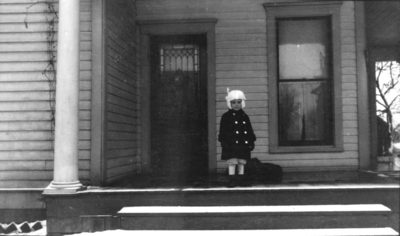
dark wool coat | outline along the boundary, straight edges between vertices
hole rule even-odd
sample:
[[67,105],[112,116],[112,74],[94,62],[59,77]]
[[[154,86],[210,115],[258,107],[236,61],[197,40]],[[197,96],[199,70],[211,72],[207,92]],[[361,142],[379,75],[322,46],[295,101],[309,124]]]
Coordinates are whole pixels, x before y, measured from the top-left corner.
[[233,158],[243,159],[248,160],[251,158],[251,152],[254,148],[254,142],[256,141],[256,137],[253,131],[253,129],[249,118],[242,109],[236,111],[231,109],[222,115],[220,125],[220,129],[218,139],[219,142],[221,142],[222,149],[222,153],[221,160],[227,160]]

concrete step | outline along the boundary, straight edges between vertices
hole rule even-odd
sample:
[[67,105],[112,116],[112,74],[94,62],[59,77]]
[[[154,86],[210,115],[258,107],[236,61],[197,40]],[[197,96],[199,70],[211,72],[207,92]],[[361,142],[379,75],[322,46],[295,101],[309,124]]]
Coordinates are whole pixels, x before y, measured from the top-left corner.
[[271,206],[168,206],[146,207],[125,207],[120,210],[117,215],[120,219],[121,229],[136,230],[206,230],[228,229],[232,230],[255,229],[295,229],[318,228],[341,228],[368,227],[372,225],[378,227],[387,227],[387,223],[390,219],[391,210],[385,206],[380,204],[350,204],[348,205],[293,205]]
[[[124,217],[115,219],[117,212],[127,206],[240,206],[244,204],[254,206],[317,205],[336,205],[381,204],[391,209],[391,213],[380,213],[372,214],[368,220],[362,221],[359,225],[347,226],[343,228],[378,227],[390,227],[399,232],[399,193],[399,184],[382,185],[378,182],[364,185],[345,185],[341,184],[321,185],[310,184],[288,185],[274,185],[246,188],[174,188],[168,189],[164,188],[146,189],[121,189],[109,188],[101,189],[93,188],[89,190],[83,191],[76,195],[62,195],[46,199],[47,231],[53,234],[68,234],[93,231],[93,227],[99,230],[119,229],[119,220],[124,221]],[[333,218],[331,213],[326,213],[322,222],[324,228],[339,228],[347,223],[341,216],[346,216],[348,222],[356,222],[361,214],[338,213]],[[243,228],[251,229],[252,224],[261,228],[280,229],[271,227],[274,223],[273,212],[264,217],[251,216],[253,219],[250,225],[242,224]],[[238,228],[237,223],[231,223],[229,218],[214,215],[208,220],[210,227],[217,228],[211,218],[223,218],[225,222],[218,230],[228,229],[234,227]],[[312,221],[320,222],[318,213],[310,213],[307,217],[297,212],[296,221]],[[199,228],[193,220],[197,217],[186,217],[186,220],[180,220],[182,226],[193,225]],[[171,221],[168,217],[160,217],[161,222],[165,221],[163,228]],[[293,221],[293,217],[282,214],[281,218]],[[247,219],[247,217],[233,217],[233,222],[238,222],[242,218]],[[286,229],[288,224],[293,227],[291,222],[284,225]],[[336,227],[330,227],[333,221]],[[151,225],[144,225],[152,230]],[[307,228],[298,224],[299,228]],[[175,227],[180,229],[178,223]]]
[[[186,236],[188,235],[193,236],[201,236],[205,235],[210,236],[219,236],[223,235],[236,236],[250,235],[255,236],[285,236],[289,235],[304,236],[363,236],[371,235],[376,236],[386,236],[399,235],[396,231],[391,228],[344,228],[340,229],[299,229],[287,230],[283,229],[275,230],[198,230],[194,231],[190,230],[162,230],[158,231],[154,230],[142,230],[138,231],[126,230],[118,230],[98,232],[95,235],[102,236],[110,235],[127,236],[133,235],[138,236]],[[79,233],[79,234],[70,235],[73,236],[87,235]]]
[[258,213],[281,214],[290,213],[288,214],[301,213],[369,213],[388,213],[392,211],[389,208],[381,204],[358,204],[338,205],[292,205],[270,206],[145,206],[123,207],[118,213],[119,216],[135,216],[139,215],[143,216],[156,214],[160,215],[164,214],[169,215],[191,215],[214,214],[253,214]]

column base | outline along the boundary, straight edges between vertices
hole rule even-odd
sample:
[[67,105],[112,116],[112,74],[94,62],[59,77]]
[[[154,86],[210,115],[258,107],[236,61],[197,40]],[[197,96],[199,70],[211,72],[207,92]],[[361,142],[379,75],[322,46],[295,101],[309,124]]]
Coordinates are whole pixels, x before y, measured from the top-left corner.
[[70,182],[56,182],[52,181],[50,185],[44,190],[43,194],[76,194],[77,192],[85,189],[82,184],[78,181]]

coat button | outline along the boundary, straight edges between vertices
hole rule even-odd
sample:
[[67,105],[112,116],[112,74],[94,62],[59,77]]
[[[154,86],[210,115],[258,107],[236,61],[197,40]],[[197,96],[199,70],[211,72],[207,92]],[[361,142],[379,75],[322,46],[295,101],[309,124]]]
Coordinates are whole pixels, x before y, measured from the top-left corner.
[[236,134],[239,134],[239,131],[236,131]]
[[235,120],[235,124],[238,124],[237,120],[236,122]]

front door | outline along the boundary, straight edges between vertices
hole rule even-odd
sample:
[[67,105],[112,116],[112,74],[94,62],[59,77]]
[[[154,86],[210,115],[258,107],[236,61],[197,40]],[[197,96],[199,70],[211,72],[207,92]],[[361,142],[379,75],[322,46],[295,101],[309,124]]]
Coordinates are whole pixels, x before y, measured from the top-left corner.
[[206,40],[206,35],[181,35],[177,36],[150,36],[151,69],[150,108],[150,141],[151,169],[156,175],[181,180],[187,180],[191,177],[197,177],[206,173],[208,164],[207,127],[207,95]]

